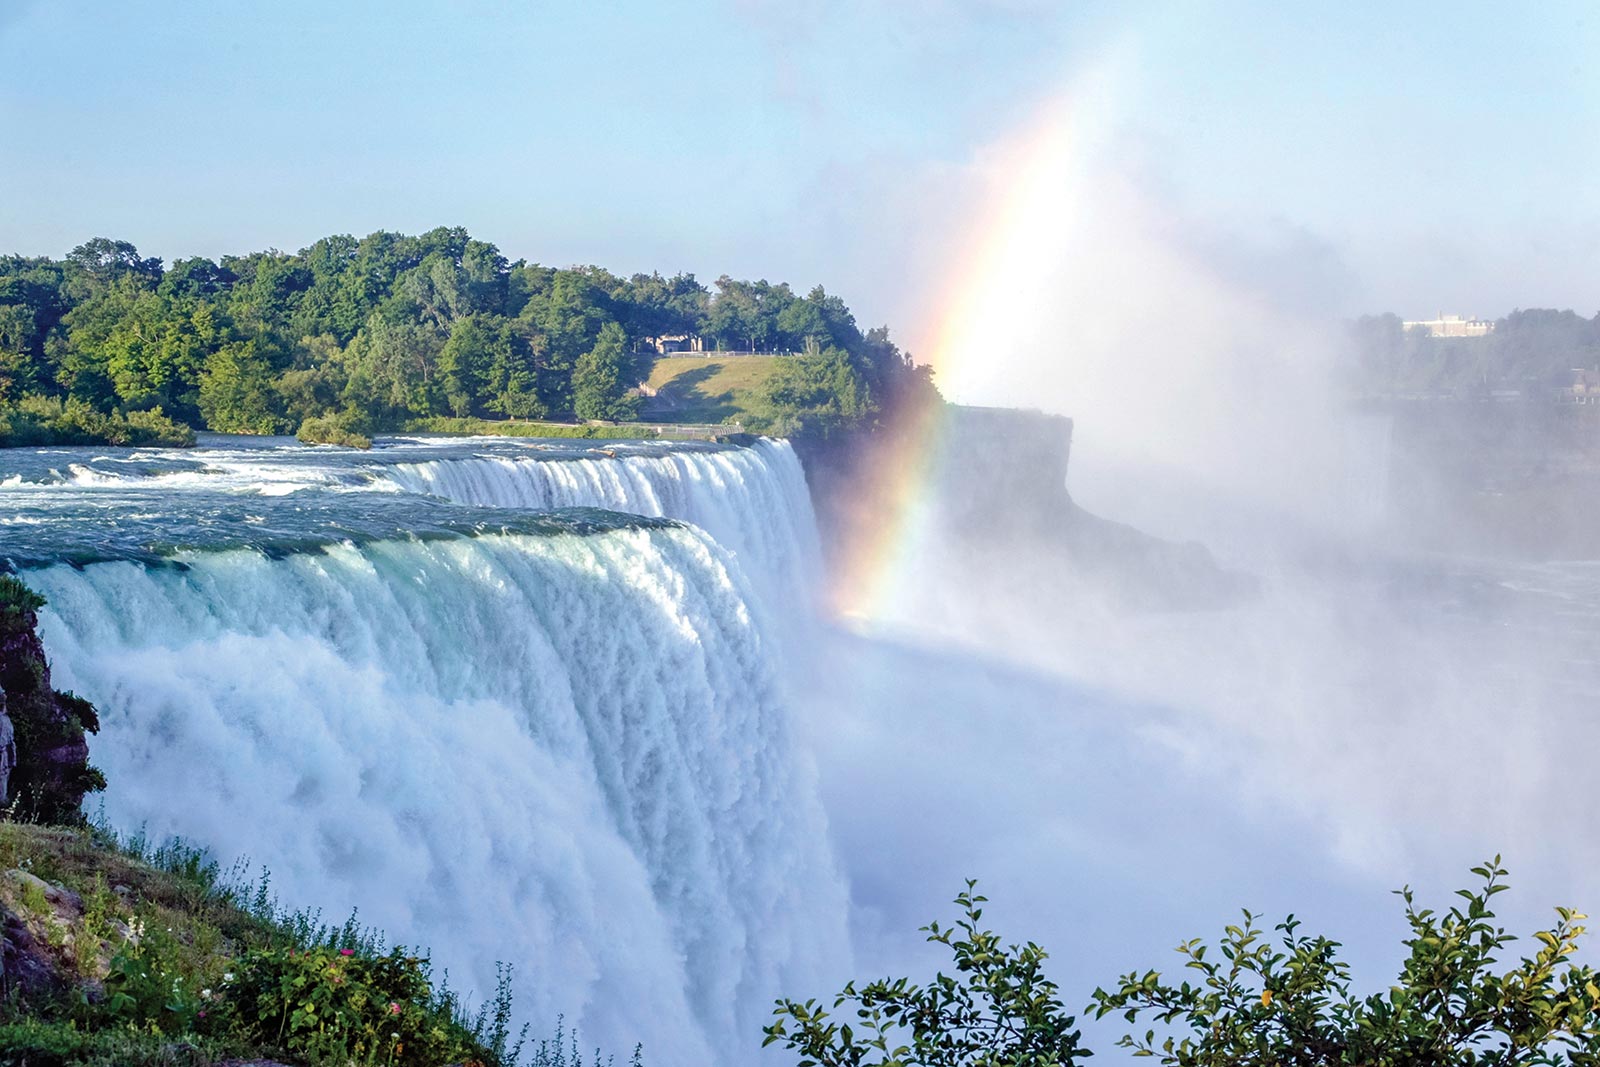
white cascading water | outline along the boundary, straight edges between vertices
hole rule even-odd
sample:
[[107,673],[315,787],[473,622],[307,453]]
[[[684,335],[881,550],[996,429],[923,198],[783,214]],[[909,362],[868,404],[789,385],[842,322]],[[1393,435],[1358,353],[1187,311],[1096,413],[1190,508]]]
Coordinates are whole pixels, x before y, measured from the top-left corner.
[[406,491],[429,494],[466,504],[543,510],[567,507],[597,507],[631,514],[679,519],[705,529],[755,577],[773,584],[773,594],[805,597],[818,587],[817,534],[801,465],[788,441],[762,439],[749,448],[627,455],[554,461],[504,455],[401,463],[387,469],[384,477]]
[[[104,724],[92,755],[108,776],[107,814],[115,824],[183,838],[269,867],[282,900],[335,913],[352,905],[396,942],[426,942],[459,989],[491,990],[496,960],[517,965],[520,1016],[542,1027],[564,1011],[586,1039],[624,1054],[637,1039],[654,1063],[739,1063],[756,1047],[774,995],[815,985],[847,964],[846,900],[809,763],[792,742],[774,642],[753,603],[750,561],[812,568],[816,535],[799,466],[787,446],[697,454],[681,465],[643,457],[575,463],[421,465],[398,476],[432,481],[435,494],[536,507],[563,503],[685,514],[744,538],[746,567],[696,528],[631,528],[588,534],[502,534],[347,545],[271,559],[252,551],[178,552],[181,569],[115,562],[31,570],[26,579],[49,599],[41,629],[60,685],[97,703]],[[538,479],[583,481],[553,501],[535,495]]]

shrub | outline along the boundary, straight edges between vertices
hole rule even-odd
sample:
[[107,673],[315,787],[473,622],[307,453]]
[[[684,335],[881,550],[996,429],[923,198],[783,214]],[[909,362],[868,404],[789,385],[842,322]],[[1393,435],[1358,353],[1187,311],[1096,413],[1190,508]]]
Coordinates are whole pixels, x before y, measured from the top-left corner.
[[976,882],[968,881],[966,890],[954,899],[963,914],[954,927],[942,928],[935,922],[924,928],[929,940],[950,948],[957,975],[938,974],[928,985],[917,985],[904,978],[879,980],[861,988],[848,983],[833,1003],[835,1013],[847,1003],[855,1005],[853,1022],[838,1022],[814,1001],[778,1000],[775,1022],[766,1028],[766,1045],[782,1040],[788,1049],[801,1053],[800,1067],[970,1067],[1053,1067],[1072,1064],[1089,1055],[1057,995],[1057,987],[1043,976],[1042,965],[1047,955],[1037,944],[1003,947],[997,935],[979,927],[985,898],[974,893]]
[[247,954],[240,962],[240,971],[228,987],[226,1003],[229,1017],[248,1037],[317,1063],[375,1062],[422,1067],[482,1059],[484,1052],[472,1033],[435,1002],[425,957],[410,956],[398,947],[383,955],[364,956],[351,949],[316,947],[305,949],[260,949]]
[[[1096,989],[1090,1009],[1099,1018],[1118,1012],[1131,1024],[1146,1016],[1161,1028],[1123,1036],[1118,1045],[1170,1067],[1480,1067],[1600,1063],[1600,972],[1573,960],[1585,931],[1582,913],[1558,906],[1554,925],[1532,935],[1538,949],[1506,968],[1497,957],[1515,938],[1496,923],[1491,900],[1507,888],[1498,857],[1473,870],[1482,886],[1456,891],[1461,902],[1443,912],[1418,907],[1410,888],[1400,890],[1411,935],[1401,973],[1388,991],[1359,997],[1333,940],[1302,935],[1293,915],[1277,926],[1277,942],[1266,938],[1249,911],[1213,949],[1196,938],[1177,949],[1197,979],[1173,983],[1153,970],[1126,974],[1113,992]],[[833,1007],[853,1006],[853,1020],[838,1021],[813,1001],[780,1000],[766,1038],[801,1054],[800,1067],[1001,1067],[1070,1064],[1089,1055],[1040,966],[1046,955],[1035,945],[1002,949],[995,935],[979,928],[981,898],[968,889],[955,899],[964,915],[954,928],[926,927],[930,938],[953,949],[958,976],[939,975],[924,987],[899,978],[843,988]]]
[[359,431],[357,419],[347,414],[318,416],[305,419],[299,427],[297,437],[302,443],[316,445],[323,444],[370,450],[372,443],[370,437]]
[[129,429],[130,443],[140,445],[162,445],[180,447],[194,446],[196,439],[193,429],[166,416],[161,407],[145,411],[130,411],[124,417]]
[[23,1062],[53,1067],[79,1058],[88,1045],[87,1035],[63,1023],[49,1023],[36,1019],[28,1019],[17,1023],[0,1025],[0,1057],[4,1057],[4,1062]]
[[94,1008],[94,1014],[162,1034],[177,1035],[196,1032],[207,1019],[207,1005],[212,995],[211,989],[202,989],[174,939],[156,927],[147,928],[136,918],[131,925],[135,933],[113,957],[104,983],[106,999]]
[[9,575],[0,575],[0,615],[19,620],[45,606],[46,602],[44,597],[31,589],[15,576]]
[[1114,992],[1094,992],[1096,1016],[1120,1011],[1130,1023],[1146,1015],[1173,1032],[1124,1036],[1118,1044],[1173,1067],[1294,1067],[1342,1063],[1430,1067],[1600,1062],[1600,982],[1591,966],[1573,963],[1584,915],[1559,907],[1555,926],[1532,935],[1540,948],[1504,971],[1496,971],[1497,954],[1515,938],[1494,923],[1491,899],[1507,888],[1498,857],[1472,871],[1483,880],[1480,889],[1456,891],[1465,902],[1442,913],[1416,907],[1410,888],[1400,890],[1411,932],[1402,972],[1387,992],[1359,997],[1352,992],[1348,967],[1337,959],[1338,942],[1303,936],[1293,915],[1275,927],[1282,937],[1272,945],[1247,911],[1242,925],[1228,926],[1214,957],[1199,939],[1179,946],[1186,968],[1198,972],[1198,981],[1173,984],[1154,971],[1125,975]]
[[89,445],[189,447],[195,443],[194,430],[167,417],[160,408],[123,414],[105,414],[76,398],[63,399],[28,395],[14,404],[0,405],[0,446]]

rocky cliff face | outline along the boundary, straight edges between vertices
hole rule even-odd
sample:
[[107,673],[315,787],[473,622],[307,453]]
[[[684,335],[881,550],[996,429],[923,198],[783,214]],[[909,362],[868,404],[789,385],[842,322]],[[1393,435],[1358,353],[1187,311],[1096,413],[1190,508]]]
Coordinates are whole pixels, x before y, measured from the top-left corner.
[[[821,440],[795,439],[813,496],[825,550],[836,565],[858,557],[854,546],[874,540],[895,509],[916,503],[935,517],[942,539],[964,558],[999,570],[1043,567],[1081,584],[1092,585],[1123,606],[1140,610],[1205,609],[1252,594],[1255,585],[1248,577],[1221,569],[1202,545],[1172,543],[1086,512],[1073,501],[1066,487],[1073,423],[1069,418],[1035,411],[944,405],[930,413],[883,429],[840,432]],[[912,492],[917,500],[899,499]]]
[[1403,546],[1431,551],[1528,560],[1600,558],[1600,404],[1521,402],[1416,401],[1390,403],[1373,411],[1391,420],[1388,449],[1386,520],[1389,533]]
[[94,707],[82,698],[52,689],[49,667],[37,631],[37,610],[45,601],[13,576],[0,576],[0,776],[8,809],[17,817],[52,823],[82,822],[81,804],[86,793],[104,788],[104,778],[88,762],[87,734],[97,732],[98,720]]

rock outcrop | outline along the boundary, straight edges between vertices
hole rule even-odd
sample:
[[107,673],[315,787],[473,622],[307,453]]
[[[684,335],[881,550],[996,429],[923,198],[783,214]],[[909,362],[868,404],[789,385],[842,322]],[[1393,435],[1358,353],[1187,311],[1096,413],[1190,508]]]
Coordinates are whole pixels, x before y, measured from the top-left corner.
[[999,580],[1014,570],[1018,586],[1038,586],[1038,578],[1055,576],[1081,587],[1092,587],[1123,607],[1135,610],[1203,610],[1228,605],[1255,592],[1253,578],[1221,568],[1203,545],[1165,540],[1088,512],[1076,504],[1066,488],[1073,424],[1068,418],[1035,411],[943,405],[924,413],[913,413],[890,426],[837,433],[825,438],[797,438],[793,443],[803,463],[835,581],[849,589],[860,580],[848,567],[865,557],[859,546],[880,541],[895,511],[916,507],[955,554]]
[[52,823],[82,822],[82,800],[87,793],[104,788],[103,775],[89,764],[86,735],[98,731],[98,717],[92,705],[82,698],[52,689],[49,667],[37,631],[37,611],[45,601],[12,575],[0,575],[0,772],[7,808],[16,817]]

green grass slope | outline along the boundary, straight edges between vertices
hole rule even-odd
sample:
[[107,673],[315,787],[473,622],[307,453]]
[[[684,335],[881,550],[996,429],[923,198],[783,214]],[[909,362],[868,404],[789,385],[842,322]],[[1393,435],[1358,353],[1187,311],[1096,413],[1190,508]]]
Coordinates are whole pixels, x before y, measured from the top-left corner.
[[436,1067],[448,1064],[510,1067],[520,1056],[520,1041],[508,1041],[509,984],[481,1014],[470,1015],[449,992],[431,984],[426,958],[389,946],[353,919],[338,927],[323,926],[316,915],[279,912],[263,876],[253,889],[221,872],[200,853],[177,844],[151,849],[140,839],[122,843],[104,831],[0,822],[0,926],[4,933],[5,996],[0,1001],[0,1064],[39,1067],[228,1067],[274,1063],[328,1067],[352,1063]]
[[740,419],[764,410],[758,392],[786,357],[764,356],[719,357],[711,355],[657,359],[645,385],[656,394],[645,398],[640,418],[647,421],[711,424]]

